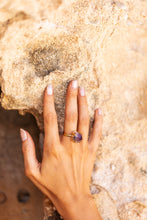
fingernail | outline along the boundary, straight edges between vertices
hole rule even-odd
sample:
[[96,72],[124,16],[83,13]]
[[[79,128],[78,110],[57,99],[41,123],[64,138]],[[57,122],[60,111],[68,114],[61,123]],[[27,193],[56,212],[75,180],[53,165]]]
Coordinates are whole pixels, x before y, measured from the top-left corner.
[[85,92],[84,87],[80,87],[80,95],[83,96],[85,95]]
[[20,128],[20,132],[21,140],[23,141],[27,140],[27,134],[25,130]]
[[101,115],[102,115],[102,113],[101,109],[98,109],[98,114]]
[[48,95],[52,95],[53,94],[53,90],[52,85],[48,85],[47,89],[47,93]]
[[77,87],[77,80],[73,80],[72,83],[72,88],[76,89]]

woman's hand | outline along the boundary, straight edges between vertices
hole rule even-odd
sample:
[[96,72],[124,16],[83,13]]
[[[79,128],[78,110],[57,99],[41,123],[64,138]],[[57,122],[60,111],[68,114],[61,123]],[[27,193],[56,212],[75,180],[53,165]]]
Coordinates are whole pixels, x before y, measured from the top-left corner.
[[21,129],[22,147],[24,158],[26,176],[45,194],[49,197],[63,218],[70,220],[90,220],[101,219],[96,208],[96,206],[90,192],[89,184],[91,179],[91,175],[97,150],[102,132],[102,117],[100,109],[95,109],[95,116],[94,127],[88,141],[89,123],[89,116],[86,96],[83,88],[78,88],[77,81],[75,80],[70,82],[67,90],[65,112],[64,132],[70,135],[73,130],[76,130],[81,133],[83,138],[81,142],[77,143],[72,142],[70,137],[63,136],[59,136],[56,111],[55,111],[53,90],[51,85],[46,88],[44,95],[44,132],[45,130],[44,146],[42,163],[39,163],[36,157],[35,150],[35,146],[32,138],[28,132]]

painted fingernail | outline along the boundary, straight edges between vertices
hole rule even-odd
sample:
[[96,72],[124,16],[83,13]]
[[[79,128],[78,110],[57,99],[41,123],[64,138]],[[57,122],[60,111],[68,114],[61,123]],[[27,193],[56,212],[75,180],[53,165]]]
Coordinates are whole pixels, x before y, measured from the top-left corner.
[[20,128],[20,132],[21,140],[23,141],[27,140],[27,134],[25,130]]
[[47,89],[47,93],[48,95],[52,95],[53,94],[53,90],[52,85],[48,85]]
[[98,109],[98,114],[101,115],[102,115],[102,113],[101,109]]
[[76,89],[77,87],[77,80],[73,80],[72,83],[72,88]]
[[80,87],[80,95],[83,96],[85,95],[85,91],[84,87]]

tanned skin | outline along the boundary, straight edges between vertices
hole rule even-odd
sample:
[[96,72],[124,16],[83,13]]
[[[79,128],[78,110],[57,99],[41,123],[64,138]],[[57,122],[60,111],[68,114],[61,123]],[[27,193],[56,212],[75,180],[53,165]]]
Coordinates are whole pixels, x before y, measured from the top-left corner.
[[39,163],[36,157],[34,141],[29,133],[22,129],[20,130],[22,141],[22,149],[24,158],[25,172],[26,176],[52,201],[57,210],[64,219],[65,220],[102,220],[90,191],[90,187],[89,186],[94,163],[102,132],[102,115],[100,109],[95,109],[94,116],[94,125],[89,138],[88,139],[89,125],[89,117],[87,100],[84,88],[79,88],[77,80],[72,80],[69,84],[67,89],[66,100],[65,113],[64,132],[68,134],[75,130],[82,134],[83,140],[77,143],[72,142],[71,138],[63,135],[59,135],[57,117],[54,102],[54,94],[52,84],[45,89],[44,96],[44,107],[43,111],[44,119],[44,129],[45,133],[42,163]]

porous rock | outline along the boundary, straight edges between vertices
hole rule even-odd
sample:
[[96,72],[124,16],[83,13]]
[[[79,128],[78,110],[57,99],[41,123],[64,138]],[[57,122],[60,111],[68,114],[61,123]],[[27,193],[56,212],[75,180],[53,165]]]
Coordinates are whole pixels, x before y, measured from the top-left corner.
[[[65,97],[68,82],[72,79],[78,79],[79,86],[85,86],[88,101],[90,120],[90,129],[91,131],[93,121],[94,109],[100,106],[102,110],[104,119],[103,132],[101,143],[98,151],[92,175],[91,190],[93,194],[97,205],[104,220],[146,219],[147,191],[146,187],[147,183],[147,156],[145,147],[147,143],[147,74],[147,21],[146,19],[147,7],[146,1],[134,0],[115,1],[109,0],[104,1],[100,0],[73,0],[75,1],[59,0],[54,1],[48,0],[36,1],[0,0],[0,81],[2,93],[1,98],[1,104],[6,109],[17,109],[22,114],[26,112],[31,112],[36,118],[39,128],[43,133],[43,93],[46,86],[51,83],[53,84],[55,96],[55,105],[58,116],[59,132],[63,132]],[[50,206],[46,206],[45,219],[51,214]]]

